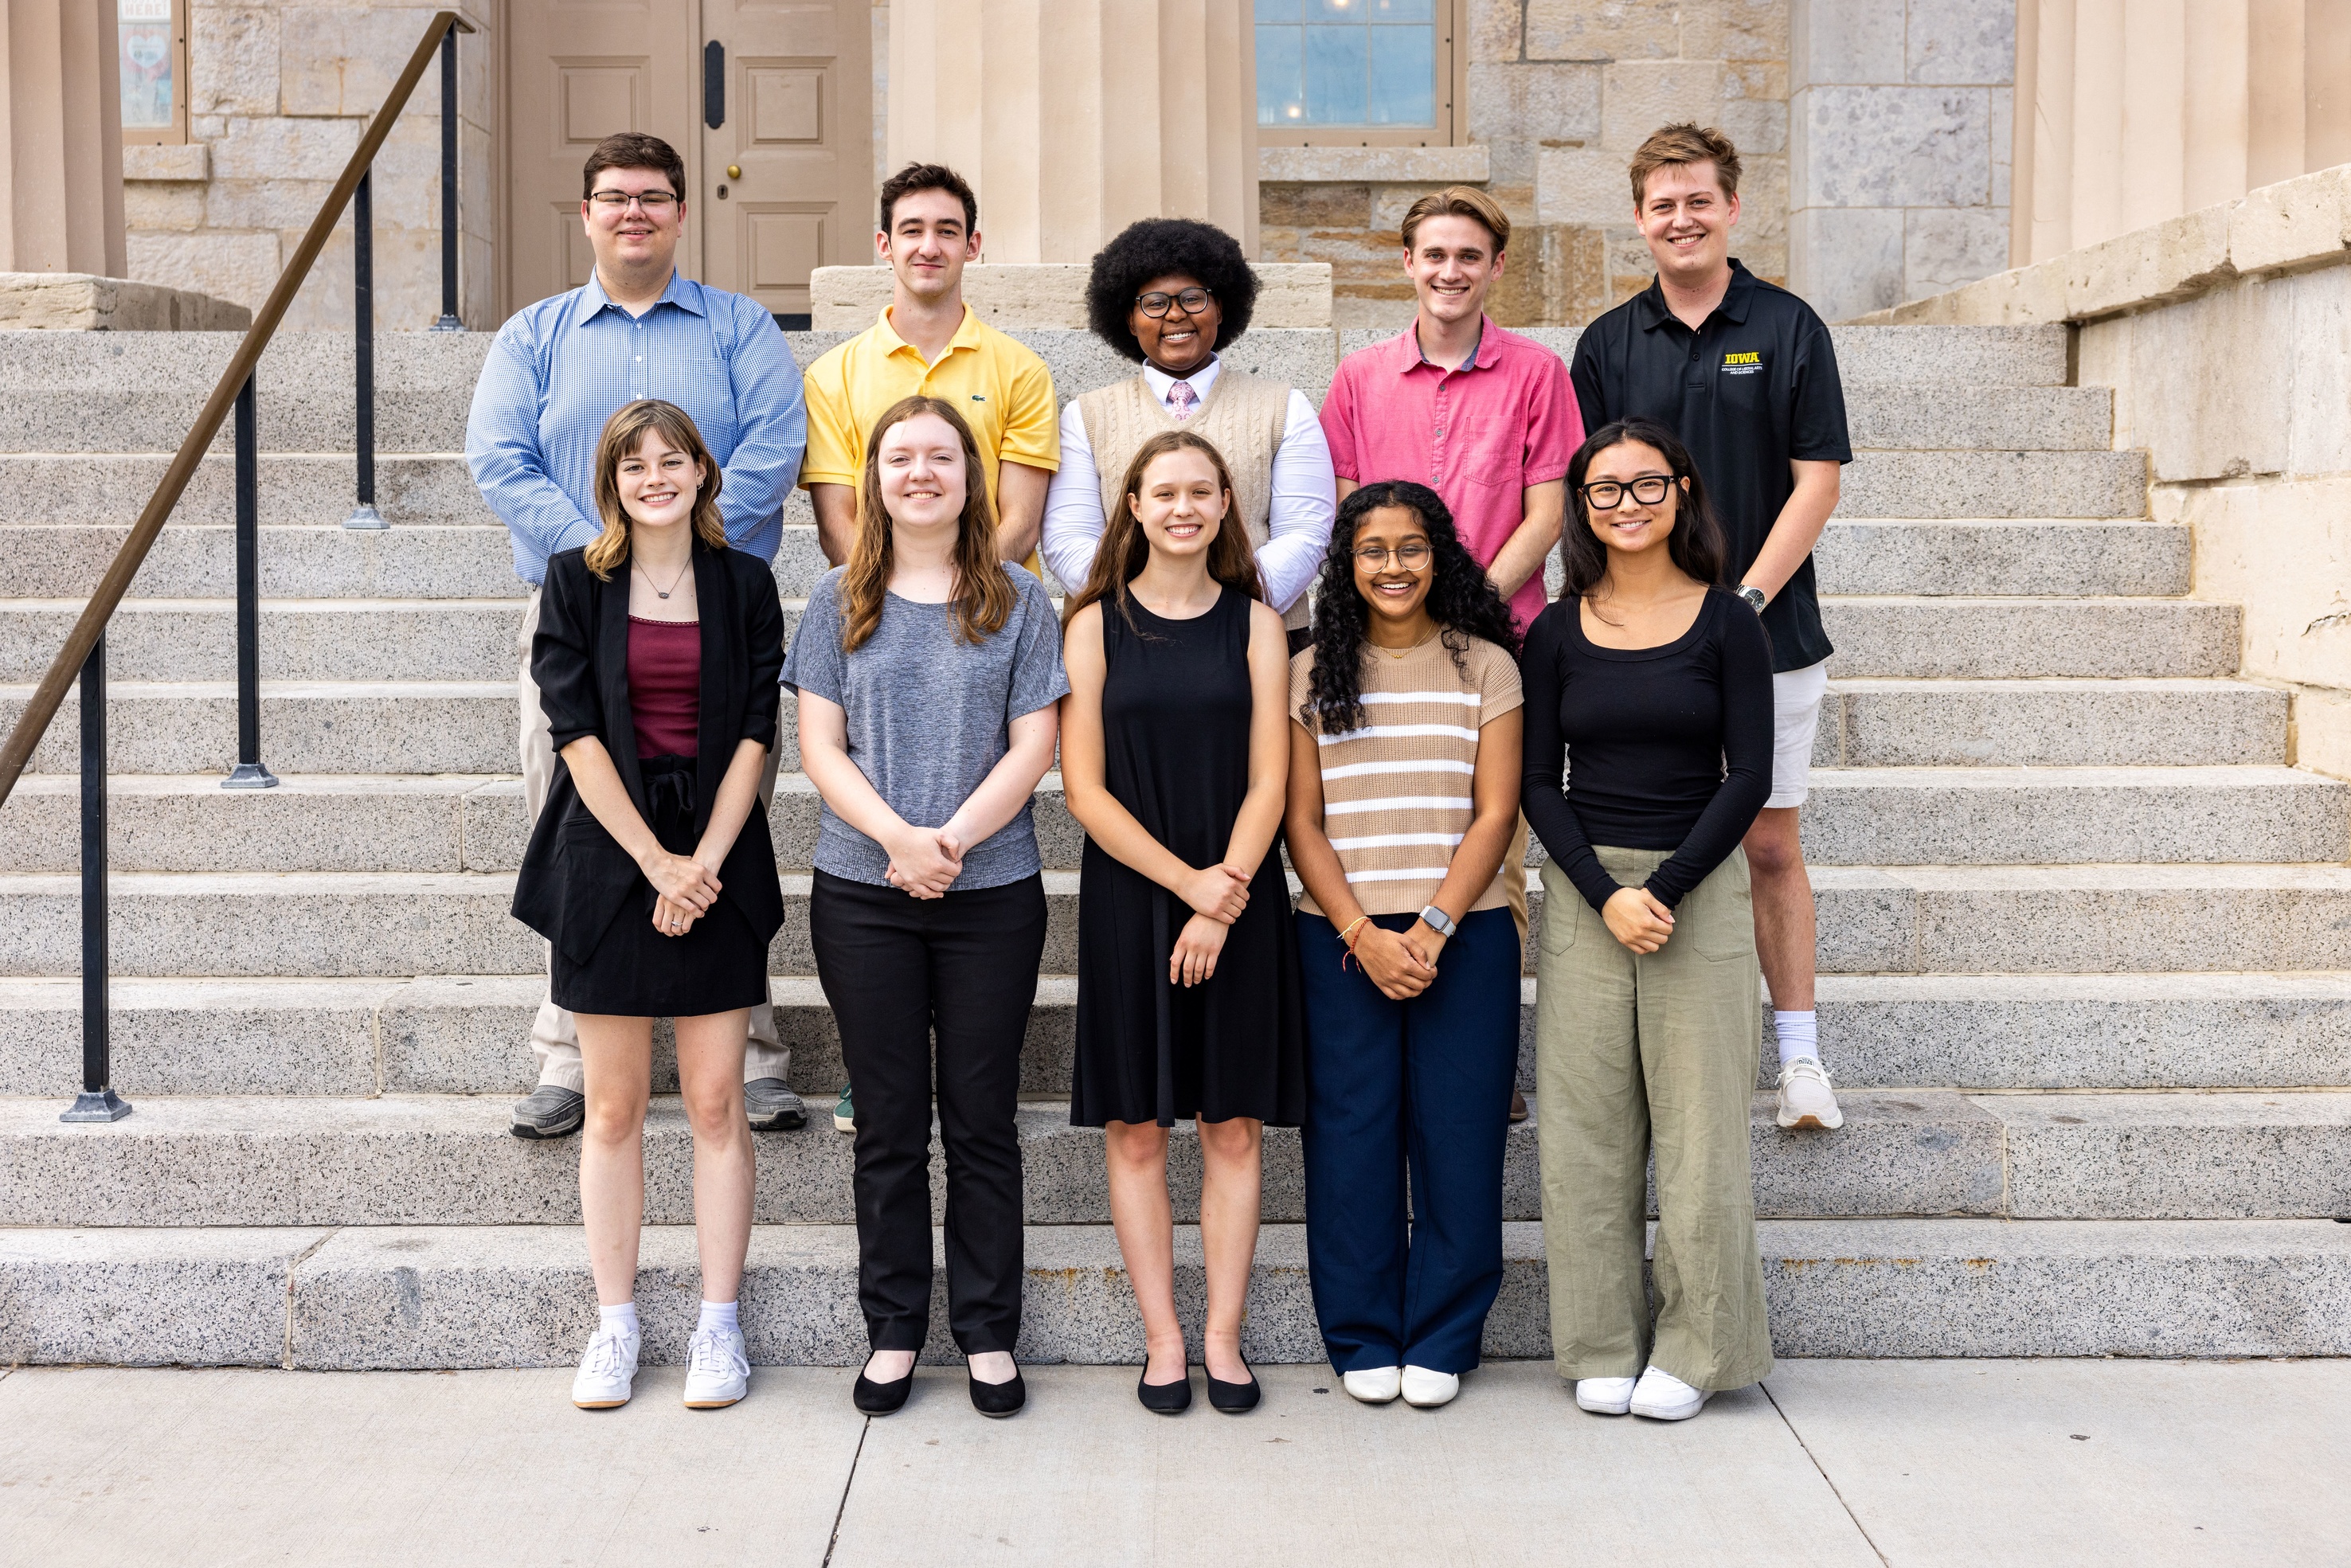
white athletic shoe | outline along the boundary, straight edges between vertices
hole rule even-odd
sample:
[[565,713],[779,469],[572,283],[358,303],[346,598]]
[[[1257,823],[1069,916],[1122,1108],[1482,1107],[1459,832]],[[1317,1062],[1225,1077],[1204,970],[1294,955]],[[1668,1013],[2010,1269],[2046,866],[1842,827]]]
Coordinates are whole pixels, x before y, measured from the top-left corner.
[[1344,1392],[1360,1402],[1371,1405],[1384,1404],[1395,1400],[1401,1390],[1402,1371],[1396,1365],[1377,1368],[1361,1369],[1343,1374],[1342,1380]]
[[1813,1057],[1797,1057],[1783,1067],[1778,1081],[1779,1101],[1777,1123],[1783,1129],[1808,1128],[1833,1131],[1842,1126],[1843,1117],[1825,1071]]
[[1631,1414],[1660,1420],[1683,1420],[1696,1415],[1711,1396],[1711,1392],[1697,1389],[1652,1364],[1646,1369],[1630,1396],[1629,1406]]
[[1635,1388],[1635,1379],[1631,1377],[1581,1378],[1575,1382],[1575,1398],[1579,1407],[1588,1412],[1612,1416],[1624,1415],[1630,1409]]
[[582,1409],[607,1409],[625,1405],[632,1396],[633,1376],[638,1369],[640,1335],[601,1329],[591,1336],[576,1375],[572,1391],[573,1404]]
[[1458,1375],[1437,1372],[1408,1364],[1402,1369],[1400,1386],[1402,1396],[1408,1405],[1420,1408],[1436,1408],[1449,1403],[1458,1395],[1460,1381]]
[[741,1400],[747,1391],[748,1364],[744,1337],[739,1331],[712,1331],[698,1332],[691,1339],[684,1396],[684,1406],[696,1409],[721,1408]]

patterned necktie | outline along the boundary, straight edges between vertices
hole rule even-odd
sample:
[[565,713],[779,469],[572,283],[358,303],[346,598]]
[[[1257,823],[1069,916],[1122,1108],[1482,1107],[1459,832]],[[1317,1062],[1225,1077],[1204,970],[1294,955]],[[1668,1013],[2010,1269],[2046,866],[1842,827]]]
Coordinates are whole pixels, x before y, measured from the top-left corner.
[[1177,422],[1186,422],[1199,402],[1197,395],[1186,382],[1177,381],[1171,385],[1165,400]]

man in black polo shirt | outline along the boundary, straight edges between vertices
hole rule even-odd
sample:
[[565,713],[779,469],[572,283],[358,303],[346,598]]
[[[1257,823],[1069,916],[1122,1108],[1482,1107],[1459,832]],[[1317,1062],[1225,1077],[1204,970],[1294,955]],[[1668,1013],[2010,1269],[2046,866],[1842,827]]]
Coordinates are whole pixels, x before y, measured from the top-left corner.
[[1827,327],[1800,298],[1755,277],[1729,255],[1729,231],[1739,218],[1739,153],[1720,131],[1681,123],[1659,130],[1635,153],[1630,170],[1635,217],[1659,271],[1650,288],[1593,321],[1578,339],[1571,375],[1588,431],[1637,413],[1664,420],[1690,448],[1727,535],[1726,580],[1760,614],[1773,647],[1776,734],[1772,794],[1743,842],[1750,870],[1758,953],[1771,998],[1781,1062],[1779,1124],[1834,1129],[1843,1119],[1819,1057],[1815,1005],[1815,910],[1797,831],[1832,647],[1822,628],[1811,552],[1839,497],[1839,465],[1852,458],[1839,376]]

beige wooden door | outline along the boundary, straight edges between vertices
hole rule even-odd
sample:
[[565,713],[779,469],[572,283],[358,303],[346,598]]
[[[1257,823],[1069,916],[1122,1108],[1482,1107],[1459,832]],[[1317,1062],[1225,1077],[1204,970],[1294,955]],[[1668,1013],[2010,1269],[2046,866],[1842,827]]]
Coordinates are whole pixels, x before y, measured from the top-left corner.
[[505,255],[507,307],[516,308],[588,281],[593,264],[580,217],[582,165],[601,138],[623,130],[649,132],[669,141],[688,163],[689,221],[679,259],[681,269],[694,276],[699,261],[692,208],[698,157],[697,0],[514,0],[509,8],[507,127],[509,185]]
[[[872,122],[872,0],[702,0],[705,95],[698,190],[704,277],[715,285],[753,296],[773,312],[789,318],[810,312],[809,275],[813,267],[870,261],[874,193]],[[723,64],[723,105],[707,92]]]

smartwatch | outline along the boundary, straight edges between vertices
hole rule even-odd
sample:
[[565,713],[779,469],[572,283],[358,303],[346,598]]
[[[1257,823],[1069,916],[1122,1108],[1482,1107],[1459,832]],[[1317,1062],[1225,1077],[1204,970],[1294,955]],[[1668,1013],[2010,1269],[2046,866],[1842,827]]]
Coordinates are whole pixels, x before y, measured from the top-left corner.
[[1456,935],[1458,928],[1456,922],[1438,907],[1432,904],[1424,907],[1419,915],[1421,920],[1437,933],[1449,940]]
[[1759,617],[1766,608],[1767,598],[1761,590],[1750,584],[1740,583],[1734,591]]

